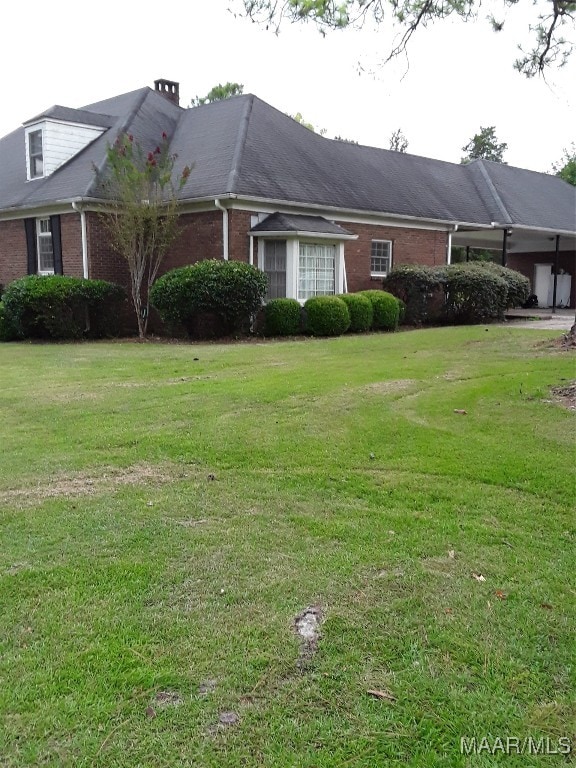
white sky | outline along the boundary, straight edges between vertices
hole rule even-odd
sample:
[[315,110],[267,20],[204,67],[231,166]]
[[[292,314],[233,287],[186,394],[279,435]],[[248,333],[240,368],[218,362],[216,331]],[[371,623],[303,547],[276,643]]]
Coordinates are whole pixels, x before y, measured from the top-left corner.
[[[29,0],[25,3],[6,0],[2,12],[0,137],[55,103],[74,108],[147,85],[162,77],[180,82],[181,105],[188,106],[193,96],[206,94],[215,84],[231,81],[244,83],[244,93],[253,93],[284,112],[302,114],[305,120],[328,133],[387,149],[391,132],[400,126],[409,141],[408,152],[456,162],[462,158],[462,148],[481,126],[495,126],[497,138],[510,146],[504,158],[510,164],[547,172],[576,138],[576,54],[564,69],[549,73],[547,83],[540,79],[529,80],[512,69],[519,40],[529,41],[530,2],[507,11],[504,32],[494,35],[484,17],[490,6],[486,3],[480,18],[475,23],[443,22],[416,33],[409,50],[409,68],[405,59],[380,67],[377,62],[387,54],[392,36],[382,25],[376,30],[332,32],[323,38],[311,25],[284,25],[279,36],[229,13],[228,7],[241,8],[241,0],[164,0],[153,5],[132,0],[101,0],[96,4],[81,4],[74,0]],[[377,75],[358,74],[358,61]]]

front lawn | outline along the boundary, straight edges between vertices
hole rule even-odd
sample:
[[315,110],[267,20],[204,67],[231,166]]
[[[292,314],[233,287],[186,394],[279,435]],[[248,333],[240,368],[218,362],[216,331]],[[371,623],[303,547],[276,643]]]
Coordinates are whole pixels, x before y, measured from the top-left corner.
[[[574,354],[552,345],[550,332],[491,327],[462,327],[322,340],[202,345],[113,343],[0,346],[0,767],[34,766],[115,768],[248,767],[291,768],[410,766],[414,768],[566,765],[565,738],[576,748],[575,441],[575,412],[556,404],[549,388],[575,380]],[[464,754],[473,739],[519,738],[521,755]],[[295,631],[295,619],[309,608],[308,620],[308,640]]]

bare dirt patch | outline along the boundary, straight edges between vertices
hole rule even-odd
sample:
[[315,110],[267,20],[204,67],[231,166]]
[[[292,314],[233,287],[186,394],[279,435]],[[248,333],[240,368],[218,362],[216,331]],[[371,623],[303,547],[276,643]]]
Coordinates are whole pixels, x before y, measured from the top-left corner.
[[381,394],[386,394],[403,391],[415,384],[417,382],[412,379],[398,379],[400,380],[395,380],[376,382],[371,383],[359,388],[360,390],[368,393]]
[[168,465],[156,466],[143,463],[124,468],[116,468],[104,467],[99,474],[77,473],[70,475],[60,475],[55,477],[49,482],[0,492],[0,503],[17,501],[28,502],[35,502],[53,498],[91,496],[126,485],[157,484],[170,482],[176,475],[176,467]]
[[299,668],[303,668],[316,652],[320,635],[320,628],[323,618],[323,612],[320,605],[311,605],[295,617],[294,622],[294,630],[301,640],[298,664]]
[[551,388],[551,393],[553,397],[553,401],[566,408],[572,410],[576,410],[576,380],[568,384]]

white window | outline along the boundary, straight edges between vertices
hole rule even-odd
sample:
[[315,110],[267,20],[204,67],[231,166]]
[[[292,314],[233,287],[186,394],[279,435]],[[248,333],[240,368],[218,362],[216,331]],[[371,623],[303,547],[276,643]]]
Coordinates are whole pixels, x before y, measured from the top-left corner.
[[387,275],[391,268],[392,254],[392,241],[372,240],[371,247],[371,262],[370,266],[371,272],[371,276],[379,277],[383,277]]
[[299,242],[298,300],[304,300],[317,295],[329,295],[335,293],[336,275],[336,245],[331,245]]
[[43,147],[42,130],[28,132],[28,146],[29,160],[30,178],[32,179],[44,176]]
[[38,274],[45,275],[49,275],[54,274],[54,256],[52,235],[49,218],[44,218],[36,220],[37,249],[38,259]]
[[282,298],[286,297],[286,276],[287,254],[287,244],[286,240],[267,240],[265,243],[264,260],[264,271],[268,278],[268,285],[265,299],[266,301],[277,298]]

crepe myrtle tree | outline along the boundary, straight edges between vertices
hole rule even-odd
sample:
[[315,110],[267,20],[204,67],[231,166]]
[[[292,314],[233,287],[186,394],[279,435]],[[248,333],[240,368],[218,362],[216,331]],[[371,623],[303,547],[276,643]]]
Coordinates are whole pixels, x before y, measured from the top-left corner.
[[177,203],[177,193],[185,184],[191,172],[191,167],[187,164],[178,175],[174,176],[175,154],[170,153],[168,135],[164,132],[158,144],[150,150],[145,149],[131,134],[121,134],[112,145],[108,146],[104,170],[94,169],[102,190],[109,201],[101,217],[110,236],[113,249],[126,261],[129,271],[132,302],[137,319],[139,338],[146,338],[149,312],[149,291],[157,276],[161,264],[167,251],[179,233]]
[[[501,31],[504,25],[502,15],[506,8],[517,5],[521,0],[492,0],[482,5],[480,0],[338,0],[237,0],[244,8],[244,15],[278,32],[282,21],[299,22],[312,21],[324,34],[327,30],[351,27],[359,28],[370,19],[377,24],[391,22],[400,28],[398,40],[387,57],[387,61],[406,51],[413,34],[420,28],[425,28],[431,23],[449,18],[459,18],[465,22],[476,22],[481,11],[487,13],[487,19],[495,33]],[[544,74],[550,67],[561,67],[566,63],[574,47],[574,18],[576,14],[576,3],[571,0],[542,0],[533,3],[532,18],[530,25],[531,40],[526,48],[519,44],[520,56],[513,64],[516,69],[528,77]]]

